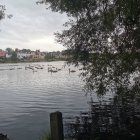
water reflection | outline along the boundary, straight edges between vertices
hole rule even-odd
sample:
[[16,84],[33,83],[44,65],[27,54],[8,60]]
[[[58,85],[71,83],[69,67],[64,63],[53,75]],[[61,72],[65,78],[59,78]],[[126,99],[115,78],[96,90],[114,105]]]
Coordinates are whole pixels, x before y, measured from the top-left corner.
[[[140,138],[140,95],[138,94],[128,94],[130,95],[125,94],[127,95],[123,95],[115,96],[114,98],[107,101],[100,100],[99,102],[94,102],[91,98],[91,102],[89,103],[90,107],[90,111],[86,112],[82,112],[81,111],[80,116],[75,117],[74,121],[70,119],[68,124],[67,122],[65,125],[66,129],[67,129],[65,133],[66,137],[70,137],[71,139],[82,140],[131,140],[135,140]],[[69,120],[65,121],[68,122],[68,121]]]
[[[69,73],[69,67],[65,66],[63,68],[64,62],[48,62],[46,63],[34,63],[10,64],[0,64],[0,69],[6,69],[1,71],[0,72],[0,133],[7,134],[10,140],[38,140],[44,133],[48,132],[50,128],[49,117],[50,113],[56,111],[61,111],[64,116],[72,116],[77,114],[82,110],[87,110],[88,107],[87,102],[87,97],[83,96],[86,94],[82,90],[83,83],[80,79],[78,70],[74,73]],[[55,73],[53,72],[48,72],[48,67],[53,68],[51,70],[62,69]],[[27,66],[31,66],[26,69],[24,68]],[[32,68],[33,69],[38,72],[33,72]],[[14,68],[13,70],[9,70],[10,68]],[[72,70],[76,68],[71,67]]]

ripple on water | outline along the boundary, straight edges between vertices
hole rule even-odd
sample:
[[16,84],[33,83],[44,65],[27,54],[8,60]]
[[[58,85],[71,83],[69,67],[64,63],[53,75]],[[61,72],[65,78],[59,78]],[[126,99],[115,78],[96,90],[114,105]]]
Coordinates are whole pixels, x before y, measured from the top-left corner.
[[[0,67],[3,68],[15,67],[15,70],[12,71],[8,70],[4,71],[0,71],[0,132],[3,132],[9,135],[12,139],[17,140],[23,140],[27,139],[34,140],[38,140],[41,135],[49,129],[49,114],[54,111],[61,111],[65,117],[73,116],[77,114],[81,111],[88,109],[87,98],[82,90],[83,84],[79,77],[79,72],[69,74],[68,67],[62,70],[57,73],[48,73],[48,64],[60,68],[63,66],[64,62],[51,62],[47,63],[34,63],[30,65],[44,65],[44,70],[37,70],[36,74],[29,70],[25,70],[24,67],[30,64],[23,63],[25,64],[12,65],[12,63],[10,67],[8,64],[1,64]],[[18,71],[17,67],[22,67],[22,69]]]

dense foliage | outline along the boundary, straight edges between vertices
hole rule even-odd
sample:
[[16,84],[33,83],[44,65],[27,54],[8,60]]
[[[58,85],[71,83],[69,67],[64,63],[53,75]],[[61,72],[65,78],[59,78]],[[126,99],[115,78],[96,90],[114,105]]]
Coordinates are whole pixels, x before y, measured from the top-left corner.
[[135,82],[139,80],[140,67],[139,63],[140,57],[140,19],[140,0],[41,0],[40,3],[44,3],[50,8],[54,11],[59,12],[64,12],[73,18],[64,25],[70,27],[61,33],[57,33],[56,35],[59,43],[61,43],[68,48],[68,51],[71,57],[70,61],[75,64],[82,63],[84,72],[82,74],[82,75],[87,84],[86,85],[86,89],[102,94],[106,92],[111,89],[116,92],[121,92],[122,90],[126,92],[133,90],[133,92],[139,90],[139,82]]
[[18,60],[17,55],[17,53],[13,51],[12,54],[11,59],[14,63],[15,62]]

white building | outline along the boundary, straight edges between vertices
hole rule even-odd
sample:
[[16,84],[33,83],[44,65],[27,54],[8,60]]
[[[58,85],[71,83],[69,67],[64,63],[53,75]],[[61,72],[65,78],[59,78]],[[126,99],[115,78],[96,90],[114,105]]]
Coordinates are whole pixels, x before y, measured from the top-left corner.
[[29,53],[18,52],[17,55],[18,60],[19,59],[23,59],[28,58],[32,55]]
[[11,58],[12,55],[7,53],[6,54],[6,58]]

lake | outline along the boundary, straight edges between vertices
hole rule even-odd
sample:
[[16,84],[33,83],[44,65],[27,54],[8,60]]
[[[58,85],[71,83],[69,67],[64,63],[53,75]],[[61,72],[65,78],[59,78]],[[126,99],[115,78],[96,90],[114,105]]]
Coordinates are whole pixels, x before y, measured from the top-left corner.
[[[87,101],[90,99],[87,97],[82,89],[84,84],[79,77],[80,71],[72,66],[71,65],[71,69],[75,69],[77,71],[70,74],[68,66],[64,67],[64,62],[43,62],[39,63],[30,63],[14,64],[0,64],[0,133],[8,134],[8,137],[12,140],[38,140],[45,133],[49,131],[49,116],[51,112],[57,111],[61,111],[64,117],[71,117],[77,115],[80,111],[84,111],[88,110],[88,106]],[[62,69],[55,73],[48,72],[48,64],[53,66]],[[29,69],[25,70],[25,67],[30,65],[35,66],[43,66],[43,69],[37,69],[33,73],[33,69]]]

